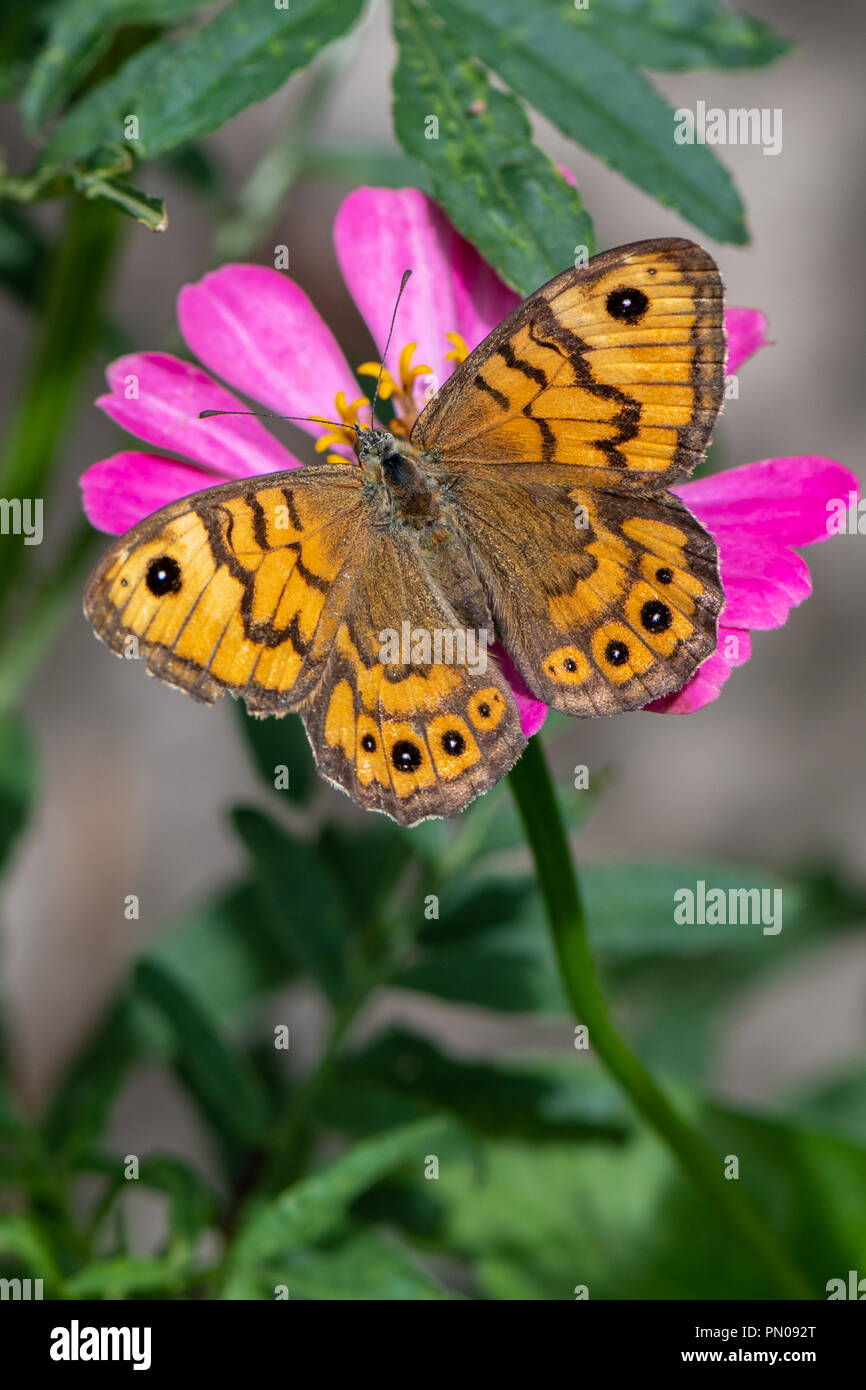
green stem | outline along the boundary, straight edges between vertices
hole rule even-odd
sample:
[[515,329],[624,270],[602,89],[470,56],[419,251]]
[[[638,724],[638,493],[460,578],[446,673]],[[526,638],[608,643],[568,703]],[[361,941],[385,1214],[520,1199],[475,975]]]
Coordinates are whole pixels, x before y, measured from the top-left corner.
[[[69,207],[60,240],[53,257],[37,342],[19,394],[20,405],[8,433],[0,478],[0,495],[7,498],[41,498],[47,489],[58,447],[63,437],[80,381],[103,322],[101,303],[120,223],[116,210],[105,204],[76,199]],[[3,548],[4,563],[0,572],[0,596],[4,596],[14,581],[24,555],[23,547],[7,545]]]
[[78,587],[78,582],[102,544],[101,538],[86,521],[82,521],[76,528],[53,571],[38,586],[24,616],[6,636],[0,650],[0,716],[13,707],[39,667],[47,649],[54,640],[67,614],[72,594]]
[[751,1255],[761,1262],[785,1298],[808,1299],[816,1297],[776,1235],[734,1182],[725,1181],[719,1156],[683,1118],[618,1033],[604,999],[588,939],[583,909],[566,834],[549,770],[538,738],[533,738],[509,778],[531,848],[568,1000],[580,1021],[588,1027],[591,1045],[606,1069],[627,1094],[635,1108],[672,1151],[687,1175],[727,1220]]

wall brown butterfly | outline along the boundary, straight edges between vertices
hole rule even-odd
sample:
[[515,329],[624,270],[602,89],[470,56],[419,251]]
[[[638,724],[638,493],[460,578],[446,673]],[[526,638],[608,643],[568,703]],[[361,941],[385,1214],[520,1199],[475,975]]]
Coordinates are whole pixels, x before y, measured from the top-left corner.
[[207,704],[228,691],[256,715],[301,714],[321,773],[363,805],[407,825],[457,812],[504,776],[526,746],[514,695],[480,634],[498,635],[534,695],[567,714],[587,716],[633,710],[681,687],[715,647],[722,593],[715,542],[669,488],[687,478],[702,457],[722,402],[725,361],[722,282],[712,257],[691,241],[659,238],[618,248],[562,273],[525,300],[460,364],[418,417],[407,440],[379,428],[359,429],[355,461],[325,463],[227,483],[180,500],[146,519],[113,544],[87,583],[84,611],[100,637],[117,653],[133,635],[150,672]]

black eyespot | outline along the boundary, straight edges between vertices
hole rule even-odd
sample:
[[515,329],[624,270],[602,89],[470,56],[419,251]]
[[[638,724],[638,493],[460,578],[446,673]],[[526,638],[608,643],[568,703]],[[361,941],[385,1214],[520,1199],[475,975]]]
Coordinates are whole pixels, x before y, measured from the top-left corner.
[[563,663],[564,669],[568,672],[575,672],[577,669],[577,664],[574,659],[569,657],[565,659]]
[[673,620],[672,610],[660,600],[648,600],[642,607],[640,616],[642,624],[648,631],[660,633],[669,629]]
[[645,314],[649,306],[649,301],[644,292],[636,288],[624,288],[612,291],[608,295],[606,301],[606,307],[609,314],[615,319],[629,323],[638,322]]
[[666,585],[671,583],[674,577],[673,572],[669,567],[660,567],[656,572],[655,576],[657,581]]
[[605,656],[608,662],[614,666],[620,666],[626,663],[629,658],[629,652],[628,647],[624,642],[613,639],[609,642],[605,650]]
[[181,571],[178,562],[170,556],[163,556],[151,561],[146,574],[146,585],[152,595],[159,597],[179,592],[181,585]]
[[441,741],[441,745],[444,751],[450,755],[457,757],[461,756],[465,752],[466,746],[466,741],[462,734],[456,730],[448,730],[442,736]]
[[361,740],[361,745],[364,750],[368,752],[374,752],[377,746],[375,737],[371,734],[368,733],[363,736]]
[[491,713],[490,706],[487,702],[481,702],[478,707],[478,714],[483,718],[489,718]]
[[399,740],[394,745],[391,752],[392,764],[396,770],[404,772],[413,772],[421,765],[422,757],[420,749],[413,743],[407,740]]
[[129,582],[127,578],[122,578],[120,582],[122,587],[128,587]]

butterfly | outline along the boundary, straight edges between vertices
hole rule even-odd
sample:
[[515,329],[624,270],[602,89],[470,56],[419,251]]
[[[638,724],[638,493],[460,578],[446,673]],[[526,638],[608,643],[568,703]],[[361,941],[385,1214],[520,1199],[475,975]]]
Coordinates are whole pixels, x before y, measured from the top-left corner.
[[471,352],[428,402],[405,439],[382,427],[357,428],[356,457],[225,483],[177,501],[142,521],[110,547],[87,584],[84,611],[100,638],[121,654],[133,637],[150,673],[208,704],[228,691],[257,716],[301,714],[320,773],[362,805],[406,825],[458,812],[508,772],[525,747],[517,703],[490,643],[502,643],[534,696],[569,715],[590,716],[633,710],[680,688],[715,649],[722,594],[716,544],[670,488],[688,477],[702,458],[723,399],[725,360],[722,280],[711,256],[688,239],[655,239],[616,248],[562,273],[527,298]]

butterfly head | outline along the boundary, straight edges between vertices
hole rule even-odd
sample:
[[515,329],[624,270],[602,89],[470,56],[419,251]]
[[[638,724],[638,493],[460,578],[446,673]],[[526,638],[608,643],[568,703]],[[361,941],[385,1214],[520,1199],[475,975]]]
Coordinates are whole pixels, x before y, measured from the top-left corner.
[[370,482],[382,482],[386,473],[385,461],[399,455],[399,447],[395,436],[387,430],[376,428],[366,429],[358,426],[357,432],[356,451],[359,462]]

